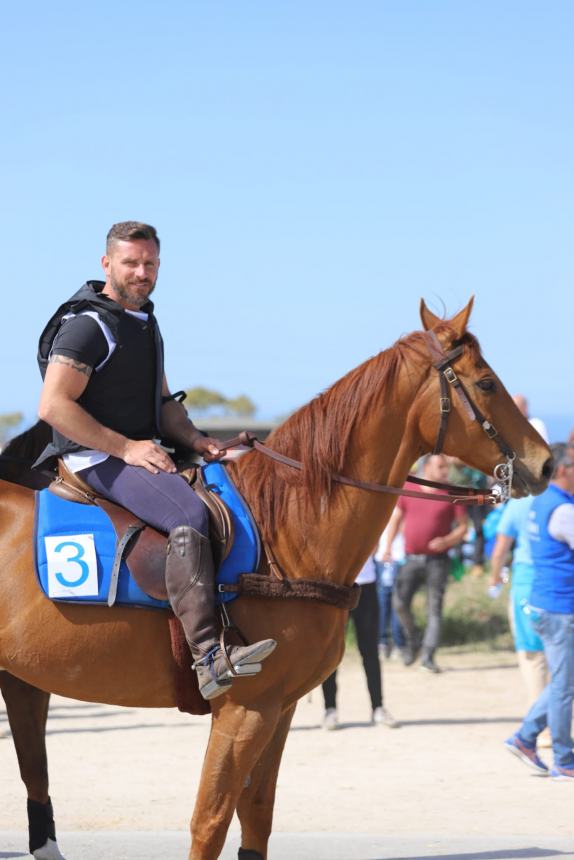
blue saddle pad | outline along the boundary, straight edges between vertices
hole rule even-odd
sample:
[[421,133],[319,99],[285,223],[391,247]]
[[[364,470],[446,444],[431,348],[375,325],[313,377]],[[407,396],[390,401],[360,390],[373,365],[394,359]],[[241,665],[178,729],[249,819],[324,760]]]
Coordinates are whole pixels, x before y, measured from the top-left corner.
[[[203,472],[204,480],[211,490],[219,495],[230,510],[234,524],[234,541],[230,552],[220,566],[217,576],[217,584],[233,584],[237,582],[240,575],[256,571],[260,561],[260,543],[258,531],[248,506],[229,477],[224,465],[218,462],[214,462],[203,466]],[[236,597],[235,593],[218,593],[217,602],[228,602]]]
[[[107,604],[116,544],[116,534],[109,517],[101,508],[68,501],[45,490],[36,493],[36,529],[35,548],[36,572],[44,593],[53,600],[89,604]],[[212,463],[203,467],[204,478],[211,490],[219,495],[229,508],[234,521],[234,540],[232,548],[218,570],[217,583],[231,584],[236,582],[241,574],[256,571],[260,556],[260,543],[257,529],[250,512],[221,463]],[[168,602],[154,599],[141,590],[131,575],[128,562],[121,563],[115,604],[168,609]],[[216,602],[228,602],[236,597],[235,593],[218,593]]]
[[[36,533],[35,546],[36,570],[40,584],[45,594],[53,600],[94,604],[107,603],[116,545],[116,534],[110,519],[101,508],[68,501],[51,493],[48,489],[36,492]],[[132,577],[126,562],[121,563],[115,604],[161,608],[169,608],[168,602],[154,599],[141,590]]]

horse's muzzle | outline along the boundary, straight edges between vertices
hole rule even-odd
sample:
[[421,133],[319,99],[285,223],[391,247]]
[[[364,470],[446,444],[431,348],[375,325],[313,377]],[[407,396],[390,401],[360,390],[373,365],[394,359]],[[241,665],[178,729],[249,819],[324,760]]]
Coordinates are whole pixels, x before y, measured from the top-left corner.
[[515,468],[513,482],[513,491],[512,495],[519,498],[529,495],[538,495],[544,491],[547,487],[554,470],[554,464],[553,459],[550,455],[543,464],[538,477],[536,476],[521,462],[515,463]]

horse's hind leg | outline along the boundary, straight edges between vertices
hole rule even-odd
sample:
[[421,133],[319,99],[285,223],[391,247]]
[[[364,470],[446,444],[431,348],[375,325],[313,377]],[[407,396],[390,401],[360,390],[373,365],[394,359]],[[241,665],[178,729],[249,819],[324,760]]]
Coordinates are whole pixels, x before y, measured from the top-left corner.
[[0,688],[5,701],[8,718],[16,750],[21,776],[27,790],[28,798],[29,848],[36,860],[64,860],[56,843],[55,828],[48,786],[48,772],[45,733],[50,695],[22,681],[4,671],[0,671]]
[[242,846],[239,852],[239,860],[267,860],[267,845],[271,833],[277,778],[284,747],[296,705],[292,705],[282,714],[270,741],[252,770],[250,778],[240,797],[237,807],[237,813],[241,824],[242,836],[241,840]]

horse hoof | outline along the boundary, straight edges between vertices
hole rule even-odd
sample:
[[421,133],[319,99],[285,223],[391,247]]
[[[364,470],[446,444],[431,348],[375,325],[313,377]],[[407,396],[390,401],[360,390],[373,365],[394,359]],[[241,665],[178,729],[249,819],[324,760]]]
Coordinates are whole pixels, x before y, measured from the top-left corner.
[[264,860],[263,855],[259,852],[248,849],[240,848],[238,852],[238,860]]
[[36,849],[33,853],[34,860],[65,860],[58,847],[57,842],[49,838],[47,841],[41,848]]

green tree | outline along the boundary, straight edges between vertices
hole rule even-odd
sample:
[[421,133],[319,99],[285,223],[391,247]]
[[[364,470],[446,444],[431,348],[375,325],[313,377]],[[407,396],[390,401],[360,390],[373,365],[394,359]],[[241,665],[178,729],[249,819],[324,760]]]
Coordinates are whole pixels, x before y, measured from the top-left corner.
[[202,415],[209,412],[221,413],[243,417],[252,417],[256,411],[256,405],[247,395],[243,394],[229,398],[217,391],[199,386],[186,390],[185,406],[191,413]]
[[216,406],[224,406],[227,400],[218,392],[199,386],[186,390],[186,395],[185,404],[190,411],[196,413],[204,413]]
[[248,396],[243,394],[236,397],[227,399],[225,407],[226,411],[230,414],[242,417],[252,417],[256,411],[256,406],[252,400]]

